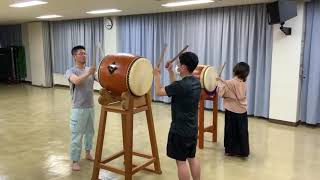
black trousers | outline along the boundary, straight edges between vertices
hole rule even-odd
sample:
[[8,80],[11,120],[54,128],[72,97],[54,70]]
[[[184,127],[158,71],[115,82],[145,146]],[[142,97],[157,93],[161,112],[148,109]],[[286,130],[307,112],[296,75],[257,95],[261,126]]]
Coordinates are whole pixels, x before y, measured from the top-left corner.
[[225,113],[225,122],[224,141],[225,153],[226,153],[230,155],[234,155],[246,157],[250,154],[249,144],[248,123],[248,119],[247,112],[245,113],[240,114],[236,113],[226,110]]

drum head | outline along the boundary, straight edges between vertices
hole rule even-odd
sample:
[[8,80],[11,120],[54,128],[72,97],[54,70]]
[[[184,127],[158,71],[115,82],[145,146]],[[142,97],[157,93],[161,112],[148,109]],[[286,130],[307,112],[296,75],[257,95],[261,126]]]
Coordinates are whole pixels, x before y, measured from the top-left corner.
[[149,60],[148,60],[144,58],[139,58],[133,62],[129,70],[128,75],[128,88],[134,95],[139,96],[145,95],[151,88],[153,80],[153,69],[152,65]]
[[215,90],[217,84],[216,79],[218,76],[217,70],[213,67],[212,66],[208,66],[204,71],[202,83],[203,83],[203,87],[204,87],[206,91],[211,92]]

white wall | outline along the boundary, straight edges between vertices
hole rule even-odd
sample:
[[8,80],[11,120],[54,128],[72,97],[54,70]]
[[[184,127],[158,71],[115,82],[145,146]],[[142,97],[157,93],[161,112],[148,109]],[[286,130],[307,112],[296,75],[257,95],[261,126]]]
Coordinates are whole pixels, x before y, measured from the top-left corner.
[[298,91],[299,89],[299,72],[301,60],[303,34],[304,22],[304,3],[299,2],[298,7],[298,16],[286,22],[285,25],[287,27],[292,27],[292,35],[288,36],[284,35],[280,30],[280,25],[274,25],[273,36],[273,46],[272,61],[271,78],[270,101],[270,109],[269,118],[273,119],[286,121],[291,122],[297,122],[299,95]]
[[33,22],[27,24],[27,29],[29,49],[31,75],[31,79],[32,85],[41,86],[45,86],[45,72],[44,57],[43,40],[42,23],[40,22]]
[[[109,17],[110,18],[111,18],[113,22],[113,26],[110,30],[106,28],[104,28],[104,44],[105,54],[115,53],[118,52],[117,34],[118,30],[117,23],[117,18],[115,17]],[[104,19],[105,24],[108,17],[106,17]],[[106,27],[106,25],[103,26]]]

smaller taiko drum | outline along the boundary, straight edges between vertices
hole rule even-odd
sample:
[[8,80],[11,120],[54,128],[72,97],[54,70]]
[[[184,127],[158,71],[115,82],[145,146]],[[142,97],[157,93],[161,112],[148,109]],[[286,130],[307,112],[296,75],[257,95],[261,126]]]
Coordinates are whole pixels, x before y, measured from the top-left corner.
[[213,92],[215,89],[217,85],[217,83],[216,79],[218,76],[217,70],[213,67],[208,65],[198,65],[195,70],[194,70],[192,74],[197,78],[200,80],[201,86],[203,88],[208,92]]
[[120,96],[124,92],[129,92],[136,96],[142,96],[148,93],[152,87],[153,77],[153,69],[152,65],[149,60],[145,58],[129,54],[110,54],[105,57],[100,63],[98,71],[99,81],[100,85],[104,88],[112,93],[112,94]]

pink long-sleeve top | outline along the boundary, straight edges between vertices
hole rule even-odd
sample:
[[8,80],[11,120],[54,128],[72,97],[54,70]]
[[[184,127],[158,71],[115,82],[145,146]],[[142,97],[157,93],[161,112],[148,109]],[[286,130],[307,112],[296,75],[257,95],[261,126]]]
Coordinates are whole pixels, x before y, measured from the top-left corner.
[[236,77],[232,78],[234,79],[223,81],[218,81],[218,95],[224,98],[224,108],[232,112],[237,113],[245,113],[247,110],[247,104],[246,89],[247,87],[245,82],[244,82],[240,79]]

